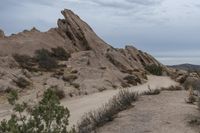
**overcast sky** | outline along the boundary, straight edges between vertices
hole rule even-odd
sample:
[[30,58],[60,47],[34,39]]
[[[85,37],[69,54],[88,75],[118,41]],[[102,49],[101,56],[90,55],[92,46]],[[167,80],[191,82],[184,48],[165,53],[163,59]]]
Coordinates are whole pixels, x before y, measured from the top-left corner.
[[57,18],[62,18],[60,11],[65,8],[71,9],[77,14],[93,28],[99,36],[103,38],[108,43],[115,47],[123,47],[128,44],[131,44],[140,49],[148,52],[153,55],[159,60],[165,64],[172,64],[189,63],[200,64],[200,0],[1,0],[0,9],[0,27],[7,35],[25,30],[26,29],[30,29],[34,26],[40,30],[45,31],[52,27],[56,27]]

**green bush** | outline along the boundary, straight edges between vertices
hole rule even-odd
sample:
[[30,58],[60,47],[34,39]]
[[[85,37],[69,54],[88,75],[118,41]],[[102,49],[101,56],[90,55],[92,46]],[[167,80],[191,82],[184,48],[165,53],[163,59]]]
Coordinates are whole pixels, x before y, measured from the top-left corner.
[[68,130],[68,121],[70,114],[68,109],[60,105],[59,99],[56,95],[54,91],[52,89],[48,89],[44,94],[44,95],[41,101],[37,104],[33,106],[30,106],[26,103],[17,103],[18,97],[17,91],[13,91],[9,94],[8,99],[9,103],[14,106],[13,111],[14,111],[9,120],[5,120],[1,121],[0,128],[0,133],[75,133],[75,129]]
[[149,65],[145,66],[145,69],[149,72],[154,75],[161,76],[163,72],[163,68],[160,66],[153,64],[154,65]]
[[49,51],[45,49],[40,49],[42,50],[37,50],[35,53],[35,57],[38,63],[39,67],[47,70],[51,70],[56,68],[58,67],[58,63],[56,59],[55,58],[51,56],[51,52],[49,52]]
[[59,60],[67,60],[71,57],[70,53],[68,53],[65,49],[61,47],[56,47],[58,48],[54,48],[50,49],[52,50],[52,56]]

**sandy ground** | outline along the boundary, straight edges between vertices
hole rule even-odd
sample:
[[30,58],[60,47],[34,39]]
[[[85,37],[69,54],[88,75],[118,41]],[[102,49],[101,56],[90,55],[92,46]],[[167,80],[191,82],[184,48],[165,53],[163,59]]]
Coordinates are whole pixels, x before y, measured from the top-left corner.
[[160,95],[154,96],[142,96],[139,100],[139,101],[135,103],[135,107],[128,110],[122,112],[118,114],[117,118],[114,121],[107,124],[101,128],[96,132],[101,133],[200,133],[196,131],[188,124],[188,122],[194,115],[198,115],[199,113],[196,105],[192,105],[188,104],[185,103],[185,99],[188,95],[188,92],[184,91],[163,91]]
[[[70,125],[76,125],[77,123],[81,118],[84,114],[92,110],[94,110],[100,107],[107,102],[115,95],[120,91],[118,90],[108,90],[106,91],[97,93],[82,97],[71,99],[64,99],[60,102],[69,109],[71,114],[69,121]],[[148,90],[148,85],[153,89],[159,88],[162,87],[168,87],[172,85],[176,85],[177,83],[172,80],[168,77],[162,77],[152,76],[147,77],[149,78],[148,82],[142,85],[137,86],[129,88],[128,89],[135,92],[141,93]],[[0,120],[1,120],[8,117],[9,116],[11,111],[11,107],[7,104],[1,104],[0,107]],[[35,95],[34,93],[30,93],[23,97],[22,95],[21,99],[23,100],[26,99],[26,101],[28,97],[34,97],[31,95]]]
[[[81,98],[68,101],[64,100],[63,99],[62,104],[68,107],[71,113],[70,122],[71,125],[76,124],[81,118],[84,114],[92,110],[98,109],[100,107],[104,104],[108,102],[111,98],[119,92],[119,90],[109,90],[103,92],[97,93],[87,96]],[[129,88],[130,91],[141,93],[148,90],[148,85],[153,89],[159,88],[162,87],[168,87],[172,85],[176,85],[177,83],[172,80],[168,77],[162,77],[152,76],[147,77],[149,78],[148,82],[142,85],[137,86]]]

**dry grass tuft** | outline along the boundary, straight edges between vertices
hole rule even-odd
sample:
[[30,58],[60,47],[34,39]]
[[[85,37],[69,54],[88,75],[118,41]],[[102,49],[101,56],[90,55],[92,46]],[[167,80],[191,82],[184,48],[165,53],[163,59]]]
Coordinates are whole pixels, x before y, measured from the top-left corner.
[[85,115],[79,123],[78,126],[78,132],[81,133],[88,133],[93,131],[97,128],[102,126],[106,123],[113,120],[115,116],[116,115],[121,111],[122,111],[128,108],[132,105],[132,102],[136,101],[138,96],[138,94],[131,92],[127,90],[121,90],[118,95],[117,95],[114,97],[106,104],[97,110],[91,112],[86,114]]
[[178,91],[183,90],[183,87],[176,85],[178,86],[171,86],[167,88],[161,88],[162,90],[171,91]]
[[152,90],[149,85],[148,87],[148,91],[147,91],[142,94],[147,95],[157,95],[161,93],[161,90],[159,89],[154,89]]

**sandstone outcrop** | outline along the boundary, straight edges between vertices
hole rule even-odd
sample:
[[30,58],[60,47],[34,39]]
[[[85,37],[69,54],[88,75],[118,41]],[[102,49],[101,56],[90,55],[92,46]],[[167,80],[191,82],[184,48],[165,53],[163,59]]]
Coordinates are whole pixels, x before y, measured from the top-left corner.
[[[157,65],[162,66],[159,62],[150,55],[146,53],[139,50],[132,46],[126,46],[125,49],[120,49],[114,48],[105,42],[93,31],[91,27],[82,20],[75,14],[70,10],[65,9],[61,12],[65,18],[57,20],[58,28],[53,28],[46,32],[41,32],[35,28],[29,31],[25,31],[5,38],[0,38],[0,55],[1,59],[8,58],[12,61],[12,55],[17,53],[17,54],[33,56],[35,51],[42,48],[46,49],[51,50],[51,48],[60,47],[64,48],[71,56],[68,61],[62,62],[63,66],[60,70],[55,70],[58,72],[42,72],[39,75],[35,72],[30,72],[28,79],[31,84],[33,88],[43,89],[48,87],[52,85],[57,86],[66,90],[66,93],[70,93],[70,95],[86,94],[98,91],[109,89],[124,87],[124,85],[130,86],[139,84],[145,82],[147,78],[145,68],[145,66],[153,64]],[[21,71],[22,67],[21,69],[14,60],[13,63],[9,64],[13,67],[5,67],[4,63],[1,61],[0,69],[12,72]],[[10,80],[9,84],[16,85]],[[69,80],[69,77],[73,77],[73,80]],[[10,78],[13,78],[10,73]]]

